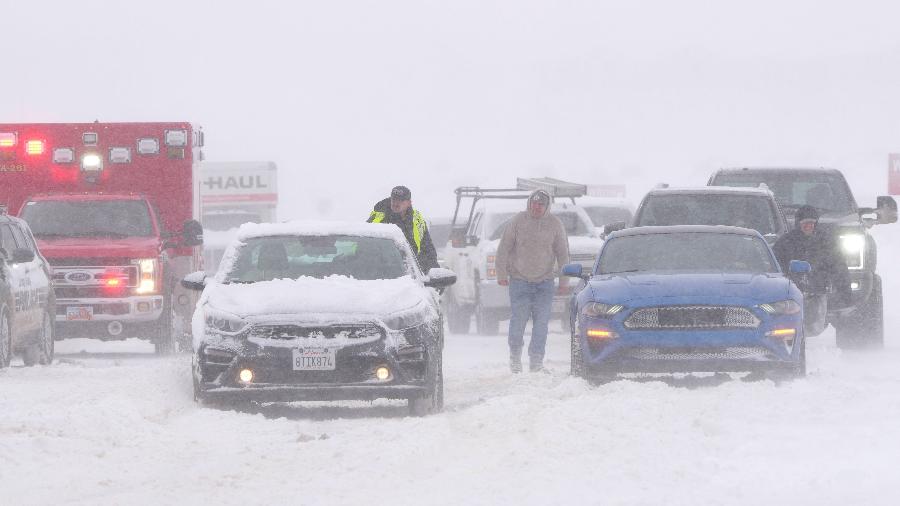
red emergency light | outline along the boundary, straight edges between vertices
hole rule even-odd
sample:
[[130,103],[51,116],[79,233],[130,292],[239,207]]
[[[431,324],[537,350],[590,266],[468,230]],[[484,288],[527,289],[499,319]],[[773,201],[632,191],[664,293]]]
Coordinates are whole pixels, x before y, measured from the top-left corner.
[[15,146],[17,142],[17,134],[13,132],[0,132],[0,148],[7,148]]

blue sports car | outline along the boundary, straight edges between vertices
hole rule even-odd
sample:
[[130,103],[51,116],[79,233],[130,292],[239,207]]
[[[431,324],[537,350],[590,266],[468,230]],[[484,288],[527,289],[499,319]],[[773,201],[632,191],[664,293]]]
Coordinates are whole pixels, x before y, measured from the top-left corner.
[[[571,366],[573,375],[595,379],[609,379],[620,373],[647,372],[673,373],[684,372],[731,372],[756,371],[773,376],[797,377],[805,374],[805,338],[803,332],[803,295],[796,285],[782,272],[768,244],[758,232],[744,228],[717,226],[633,227],[611,234],[603,246],[592,273],[583,273],[581,264],[566,264],[562,274],[583,278],[586,284],[575,296],[572,315]],[[790,273],[800,274],[810,271],[808,262],[791,261]]]

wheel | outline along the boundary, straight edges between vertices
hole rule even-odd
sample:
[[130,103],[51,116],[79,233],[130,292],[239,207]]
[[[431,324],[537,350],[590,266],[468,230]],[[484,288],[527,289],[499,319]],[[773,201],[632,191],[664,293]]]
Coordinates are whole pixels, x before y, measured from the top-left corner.
[[572,332],[570,345],[571,353],[570,374],[575,377],[586,378],[587,372],[584,362],[584,356],[580,340],[574,332]]
[[27,346],[24,351],[23,357],[23,361],[26,366],[33,366],[37,364],[44,365],[48,365],[52,363],[54,352],[54,342],[53,321],[49,313],[44,313],[41,331],[37,341]]
[[6,311],[0,311],[0,369],[4,368],[9,366],[11,358],[11,334],[12,336],[9,320]]
[[432,369],[431,376],[428,382],[428,392],[421,396],[413,397],[408,400],[408,405],[409,411],[412,416],[424,416],[440,412],[443,408],[443,385],[442,360],[440,352],[437,352],[434,366]]
[[881,349],[884,345],[883,307],[882,284],[881,277],[876,275],[873,279],[873,287],[872,292],[866,302],[858,307],[855,311],[835,325],[837,346],[842,349],[858,349],[862,348]]
[[468,334],[471,320],[471,312],[466,310],[464,307],[457,305],[452,293],[449,291],[443,295],[446,297],[445,310],[445,316],[448,326],[449,331],[453,334]]
[[493,336],[499,334],[499,318],[496,317],[495,313],[488,309],[482,308],[480,305],[475,308],[476,330],[479,335]]
[[177,315],[172,305],[171,297],[167,297],[164,302],[163,311],[157,324],[156,330],[156,334],[154,342],[155,352],[158,355],[168,355],[174,353],[176,349],[176,339],[175,332]]

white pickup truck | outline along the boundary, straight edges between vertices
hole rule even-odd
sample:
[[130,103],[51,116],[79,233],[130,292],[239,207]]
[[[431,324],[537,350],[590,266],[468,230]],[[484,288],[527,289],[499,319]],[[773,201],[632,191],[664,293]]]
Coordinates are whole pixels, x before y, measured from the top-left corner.
[[[471,217],[463,233],[452,234],[445,255],[446,267],[457,273],[457,282],[442,297],[446,320],[452,333],[466,333],[470,331],[471,316],[475,316],[477,334],[491,335],[498,334],[500,321],[510,319],[510,306],[507,287],[497,285],[495,263],[496,253],[500,238],[506,225],[516,213],[525,210],[527,193],[522,193],[518,199],[513,193],[498,199],[483,198],[476,201],[472,210]],[[550,212],[562,220],[568,235],[571,261],[582,263],[588,270],[592,268],[603,242],[587,214],[577,205],[559,199],[551,205]],[[553,317],[560,320],[566,329],[569,321],[567,308],[574,285],[564,277],[566,287],[555,295],[553,306]]]

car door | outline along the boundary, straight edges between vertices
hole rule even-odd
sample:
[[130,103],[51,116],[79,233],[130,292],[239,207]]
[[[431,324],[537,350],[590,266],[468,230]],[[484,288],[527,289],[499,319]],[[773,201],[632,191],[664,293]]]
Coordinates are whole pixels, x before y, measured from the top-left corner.
[[30,281],[27,275],[27,267],[20,263],[12,263],[13,252],[18,248],[13,231],[13,226],[8,223],[0,223],[0,243],[7,253],[7,273],[10,290],[12,297],[12,303],[9,309],[9,316],[14,344],[25,333],[31,330],[26,303],[27,292]]
[[[34,256],[33,260],[22,264],[25,268],[25,274],[28,279],[27,283],[28,289],[26,297],[26,303],[28,319],[32,324],[32,330],[40,330],[43,320],[44,312],[48,311],[48,302],[51,283],[49,269],[45,266],[44,259],[39,253],[30,232],[19,223],[11,225],[13,234],[19,247],[29,250]],[[55,318],[55,314],[51,313],[51,318]]]

